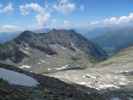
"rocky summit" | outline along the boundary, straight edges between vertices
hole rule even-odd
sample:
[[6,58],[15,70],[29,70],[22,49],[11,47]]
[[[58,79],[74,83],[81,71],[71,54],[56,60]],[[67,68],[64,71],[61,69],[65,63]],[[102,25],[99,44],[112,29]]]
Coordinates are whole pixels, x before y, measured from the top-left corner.
[[18,36],[12,40],[0,45],[0,60],[10,64],[14,64],[19,66],[18,67],[31,71],[37,72],[39,73],[55,71],[63,69],[70,69],[81,68],[79,69],[85,68],[92,65],[92,62],[95,62],[103,60],[107,58],[107,54],[98,46],[94,44],[81,35],[77,33],[73,30],[56,30],[54,29],[46,33],[36,33],[29,31],[25,31],[23,32]]

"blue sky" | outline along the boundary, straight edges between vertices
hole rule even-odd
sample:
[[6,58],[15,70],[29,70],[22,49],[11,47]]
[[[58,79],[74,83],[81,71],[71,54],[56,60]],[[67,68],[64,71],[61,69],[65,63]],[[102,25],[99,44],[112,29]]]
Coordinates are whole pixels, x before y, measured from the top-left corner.
[[0,32],[7,31],[13,31],[31,29],[52,28],[92,28],[104,26],[125,25],[131,24],[133,21],[133,0],[0,0]]

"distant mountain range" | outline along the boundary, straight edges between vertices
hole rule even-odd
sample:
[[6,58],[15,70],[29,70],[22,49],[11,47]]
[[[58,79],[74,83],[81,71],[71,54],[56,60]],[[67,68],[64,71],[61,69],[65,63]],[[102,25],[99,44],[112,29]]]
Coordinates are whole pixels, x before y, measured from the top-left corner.
[[96,35],[92,38],[89,37],[89,33],[88,32],[88,36],[86,35],[88,38],[88,39],[92,40],[92,41],[100,46],[110,55],[111,55],[119,51],[124,48],[126,48],[132,45],[133,45],[133,28],[131,27],[121,27],[117,28],[106,28],[96,29],[90,32],[93,34],[94,34]]
[[0,32],[0,43],[4,43],[11,40],[19,35],[19,33],[17,32]]
[[[9,41],[13,39],[22,33],[21,31],[18,31],[14,32],[0,32],[0,43],[4,43]],[[50,29],[46,28],[45,29],[41,29],[33,30],[32,31],[36,33],[46,33],[50,31]]]

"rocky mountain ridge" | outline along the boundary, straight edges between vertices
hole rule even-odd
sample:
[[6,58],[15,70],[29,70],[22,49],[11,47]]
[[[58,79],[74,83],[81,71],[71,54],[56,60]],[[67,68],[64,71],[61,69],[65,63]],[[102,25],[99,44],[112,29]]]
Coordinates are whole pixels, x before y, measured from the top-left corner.
[[[106,53],[98,46],[94,44],[90,41],[85,38],[81,35],[72,30],[54,30],[56,29],[52,30],[47,33],[36,33],[29,31],[25,31],[17,37],[14,39],[10,41],[0,45],[0,60],[10,63],[16,64],[20,66],[26,65],[27,66],[33,66],[32,70],[30,71],[36,70],[38,73],[46,68],[43,67],[51,66],[50,67],[54,66],[59,67],[71,65],[85,67],[89,65],[91,65],[91,61],[100,61],[106,59],[107,57]],[[33,67],[35,66],[41,67],[39,68],[41,69]],[[47,70],[52,70],[50,69],[45,69]]]

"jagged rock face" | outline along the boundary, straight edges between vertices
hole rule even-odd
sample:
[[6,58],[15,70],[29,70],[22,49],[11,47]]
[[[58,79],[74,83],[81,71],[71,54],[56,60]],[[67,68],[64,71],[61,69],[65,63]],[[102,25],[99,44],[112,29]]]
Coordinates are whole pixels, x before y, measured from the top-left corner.
[[46,48],[47,49],[49,50],[47,51],[50,51],[49,44],[59,44],[72,50],[76,50],[74,48],[74,46],[84,51],[89,55],[95,57],[97,58],[95,59],[105,59],[106,57],[106,53],[100,48],[95,45],[90,41],[89,41],[85,38],[79,34],[72,30],[53,30],[47,33],[41,34],[36,34],[32,32],[28,31],[23,32],[17,39],[16,37],[16,43],[21,43],[25,42],[29,43],[32,47],[35,47],[43,50],[44,52]]
[[49,38],[51,41],[51,42],[60,44],[73,50],[74,50],[73,46],[75,46],[75,47],[80,49],[84,51],[84,52],[90,56],[91,56],[99,60],[102,60],[106,58],[106,54],[102,49],[95,45],[90,41],[85,38],[81,35],[72,30],[69,31],[65,30],[59,30],[61,31],[57,30],[52,30],[54,31],[51,31],[47,34]]
[[[26,64],[30,65],[43,67],[44,66],[59,66],[57,67],[65,66],[66,64],[75,63],[79,58],[80,63],[83,62],[87,63],[91,61],[89,60],[97,60],[97,61],[101,60],[106,59],[107,55],[106,54],[101,48],[94,44],[90,41],[85,38],[81,35],[72,30],[52,30],[47,33],[35,33],[30,31],[26,31],[21,34],[16,38],[11,41],[8,42],[0,45],[0,60],[3,60],[8,62],[17,64],[21,65]],[[43,61],[43,64],[40,64],[39,60],[47,60],[45,61]],[[44,62],[51,63],[49,64],[44,64],[44,63]],[[90,65],[88,64],[84,65],[86,66]],[[72,58],[76,58],[77,59],[72,59]],[[86,62],[85,60],[86,58]],[[38,64],[39,62],[39,66]]]

